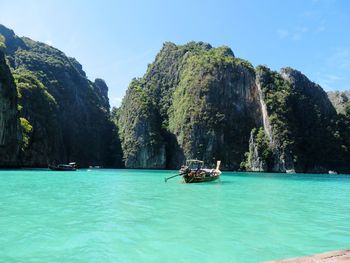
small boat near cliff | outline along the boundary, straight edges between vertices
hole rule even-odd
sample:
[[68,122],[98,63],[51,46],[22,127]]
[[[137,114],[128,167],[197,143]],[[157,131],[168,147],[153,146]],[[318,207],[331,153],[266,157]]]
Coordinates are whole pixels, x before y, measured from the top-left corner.
[[51,165],[48,166],[49,169],[55,171],[75,171],[77,170],[76,163],[74,162],[72,162],[68,164]]
[[221,162],[222,161],[217,161],[217,165],[215,169],[203,168],[204,162],[200,160],[187,160],[185,165],[183,165],[179,171],[179,174],[182,176],[184,183],[195,183],[208,182],[217,180],[220,176],[221,175],[221,171],[219,170]]
[[329,173],[327,174],[335,174],[333,175],[339,174],[335,171],[331,170],[327,172]]

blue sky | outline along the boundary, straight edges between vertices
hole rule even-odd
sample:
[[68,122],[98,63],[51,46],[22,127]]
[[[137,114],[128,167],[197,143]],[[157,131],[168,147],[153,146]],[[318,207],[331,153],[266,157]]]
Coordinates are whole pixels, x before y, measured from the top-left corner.
[[214,0],[208,1],[172,0],[123,1],[101,0],[97,1],[85,0],[46,0],[26,1],[22,0],[10,1],[0,0],[1,12],[0,23],[13,29],[17,35],[24,36],[53,45],[79,61],[90,79],[98,77],[105,79],[109,87],[110,103],[118,106],[132,77],[141,77],[165,41],[181,44],[194,40],[207,42],[214,46],[226,45],[231,47],[236,56],[249,60],[255,66],[263,64],[275,70],[288,66],[298,69],[327,90],[341,90],[350,89],[350,1],[324,0],[302,0],[286,1],[268,0],[262,1]]

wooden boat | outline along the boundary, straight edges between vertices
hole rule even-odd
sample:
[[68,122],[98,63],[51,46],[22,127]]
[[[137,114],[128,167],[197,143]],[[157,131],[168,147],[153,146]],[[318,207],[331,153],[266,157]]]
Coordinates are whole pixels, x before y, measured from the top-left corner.
[[72,162],[68,164],[51,165],[50,165],[47,167],[51,170],[58,171],[76,171],[77,167],[76,169],[76,163],[74,162]]
[[221,161],[217,161],[217,165],[215,169],[213,169],[203,168],[203,166],[204,162],[199,160],[186,160],[186,165],[182,166],[179,172],[183,179],[184,183],[193,183],[208,182],[217,180],[220,176],[221,172],[219,169],[220,167]]

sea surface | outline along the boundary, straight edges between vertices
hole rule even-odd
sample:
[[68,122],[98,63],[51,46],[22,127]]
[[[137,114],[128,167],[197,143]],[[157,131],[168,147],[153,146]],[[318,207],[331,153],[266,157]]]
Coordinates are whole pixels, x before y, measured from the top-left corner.
[[164,183],[164,177],[173,175],[177,171],[121,170],[95,169],[71,172],[57,172],[44,170],[0,170],[0,262],[185,262],[255,262],[299,256],[346,248],[350,248],[350,175],[330,175],[234,173],[224,172],[220,181],[200,184],[182,184],[179,176]]

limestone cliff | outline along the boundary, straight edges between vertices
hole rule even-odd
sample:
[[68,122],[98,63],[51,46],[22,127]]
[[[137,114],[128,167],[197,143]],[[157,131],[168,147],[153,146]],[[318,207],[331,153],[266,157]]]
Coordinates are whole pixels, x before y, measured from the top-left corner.
[[[340,142],[336,135],[337,128],[336,123],[338,117],[334,108],[322,88],[308,79],[301,72],[288,68],[282,69],[280,73],[272,71],[266,67],[261,66],[256,69],[257,75],[257,84],[260,94],[260,101],[263,115],[264,131],[269,141],[269,147],[272,152],[270,167],[265,166],[267,171],[286,172],[286,171],[309,172],[326,172],[340,166],[339,160]],[[259,161],[262,157],[251,152],[256,147],[254,139],[251,137],[250,151],[249,156],[253,156],[254,158],[249,159],[248,166],[251,170],[261,169]]]
[[272,155],[273,153],[270,144],[270,138],[266,134],[263,127],[261,127],[258,129],[254,128],[251,132],[249,142],[249,150],[246,154],[246,161],[241,163],[242,168],[244,168],[249,171],[260,172],[264,172],[272,170],[271,168],[272,162]]
[[42,167],[50,163],[77,161],[79,166],[98,165],[117,167],[124,165],[131,168],[177,169],[187,158],[203,159],[210,166],[219,158],[222,162],[222,169],[235,170],[240,168],[252,171],[297,172],[326,172],[331,169],[340,172],[350,172],[350,106],[348,93],[325,93],[321,87],[311,81],[299,71],[289,68],[276,72],[264,66],[253,67],[250,63],[235,56],[231,49],[225,46],[215,48],[204,42],[193,42],[183,45],[176,45],[167,41],[142,78],[132,80],[119,109],[110,110],[107,84],[100,78],[93,82],[88,79],[82,67],[76,59],[68,57],[61,51],[45,44],[23,37],[16,36],[12,30],[0,25],[0,49],[5,55],[0,52],[0,153],[2,157],[0,167],[20,165]]
[[330,170],[348,171],[350,167],[347,163],[350,148],[348,118],[346,114],[338,115],[323,89],[298,71],[290,68],[284,68],[278,73],[262,65],[254,69],[249,62],[235,57],[231,49],[227,47],[214,48],[203,42],[193,42],[180,46],[167,42],[148,69],[143,78],[133,81],[130,85],[119,112],[119,130],[126,166],[141,168],[177,168],[188,158],[202,159],[210,166],[218,159],[222,160],[222,168],[232,170],[240,168],[254,171],[295,172],[326,172]]
[[1,158],[0,167],[11,167],[18,166],[19,164],[18,158],[21,135],[19,127],[19,123],[17,105],[17,93],[15,84],[13,78],[5,60],[4,54],[0,50],[0,156]]
[[237,169],[248,146],[249,133],[252,128],[261,123],[254,69],[248,62],[234,57],[233,52],[228,47],[213,48],[209,45],[201,42],[197,43],[191,42],[181,47],[171,43],[166,43],[156,58],[154,63],[150,65],[143,79],[133,81],[130,85],[120,111],[119,127],[127,167],[140,167],[140,159],[146,168],[178,168],[186,158],[195,158],[202,159],[210,165],[218,159],[222,159],[224,169]]
[[328,97],[331,102],[338,113],[345,113],[345,107],[347,104],[350,105],[350,91],[348,90],[346,91],[333,91],[327,92]]
[[125,166],[128,168],[165,168],[166,163],[165,154],[165,143],[160,133],[160,125],[155,106],[150,98],[146,94],[139,80],[133,80],[129,87],[121,105],[118,123],[119,123],[119,133],[122,140],[122,144],[125,162]]
[[108,95],[108,88],[104,81],[99,79],[92,82],[88,79],[80,64],[75,59],[67,57],[63,52],[46,44],[34,41],[28,38],[16,36],[12,30],[0,25],[0,34],[5,40],[5,53],[17,85],[18,93],[19,112],[23,133],[23,145],[20,157],[23,166],[44,167],[51,163],[63,163],[75,160],[79,166],[97,165],[110,166],[116,166],[121,165],[121,160],[118,160],[120,146],[110,142],[118,142],[113,123],[110,118]]
[[187,59],[180,76],[180,81],[173,96],[173,102],[170,108],[169,129],[176,137],[179,145],[184,152],[185,158],[195,158],[203,160],[208,164],[213,165],[216,160],[222,160],[222,169],[238,169],[248,143],[250,130],[261,123],[258,104],[258,95],[255,83],[255,73],[250,64],[234,57],[233,52],[225,47],[211,49],[202,53],[194,54]]

